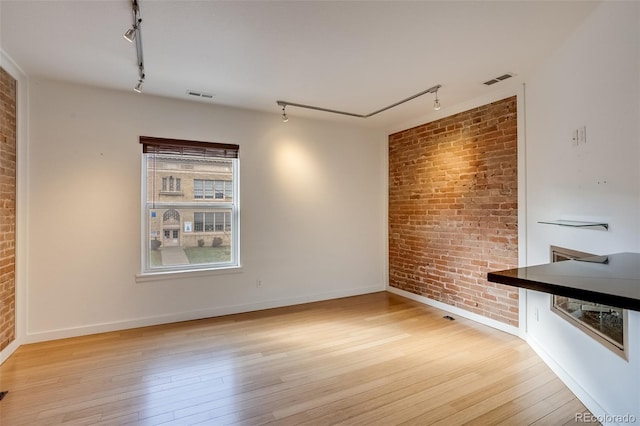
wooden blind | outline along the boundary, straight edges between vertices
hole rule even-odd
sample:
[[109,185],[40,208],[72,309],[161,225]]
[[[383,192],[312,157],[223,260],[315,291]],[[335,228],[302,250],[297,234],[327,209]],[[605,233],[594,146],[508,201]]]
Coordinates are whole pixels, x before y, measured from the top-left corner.
[[239,145],[175,139],[140,136],[140,142],[143,146],[143,153],[168,154],[195,157],[238,158]]

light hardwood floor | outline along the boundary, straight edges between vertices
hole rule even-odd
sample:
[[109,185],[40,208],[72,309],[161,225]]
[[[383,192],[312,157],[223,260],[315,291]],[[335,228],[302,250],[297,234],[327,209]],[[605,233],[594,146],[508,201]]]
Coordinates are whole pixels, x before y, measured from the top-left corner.
[[228,424],[319,425],[463,425],[557,425],[574,424],[575,415],[587,410],[521,339],[461,318],[451,321],[443,319],[444,312],[392,294],[380,293],[244,314],[115,332],[22,346],[0,368],[0,390],[10,390],[0,405],[1,426],[70,424],[79,425],[224,425]]

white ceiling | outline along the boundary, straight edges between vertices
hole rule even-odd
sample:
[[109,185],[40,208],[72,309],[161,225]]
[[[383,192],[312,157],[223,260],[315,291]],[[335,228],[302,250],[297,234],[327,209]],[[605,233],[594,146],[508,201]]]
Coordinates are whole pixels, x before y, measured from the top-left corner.
[[[374,111],[438,84],[443,84],[438,94],[444,107],[463,103],[525,80],[528,74],[585,20],[598,2],[569,1],[214,1],[139,0],[142,20],[142,36],[146,77],[143,93],[204,102],[186,95],[187,90],[214,93],[211,103],[278,113],[277,99],[363,114]],[[135,47],[121,36],[132,23],[131,1],[127,0],[42,1],[22,0],[0,0],[1,30],[0,46],[27,74],[121,90],[132,90],[138,78]],[[433,103],[433,94],[428,94],[368,119],[351,118],[290,107],[286,110],[290,117],[305,116],[349,121],[387,129],[424,116]],[[481,83],[509,71],[517,76],[489,88]]]

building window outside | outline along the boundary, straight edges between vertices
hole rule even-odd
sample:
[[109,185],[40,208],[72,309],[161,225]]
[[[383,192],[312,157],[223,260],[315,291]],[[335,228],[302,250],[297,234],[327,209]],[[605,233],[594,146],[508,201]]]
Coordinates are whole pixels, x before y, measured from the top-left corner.
[[180,220],[180,215],[178,211],[171,209],[173,210],[167,210],[163,215],[163,222],[179,222]]
[[[238,203],[239,198],[237,145],[211,144],[217,147],[222,145],[225,155],[219,156],[209,153],[207,144],[201,143],[207,155],[193,155],[193,149],[178,149],[168,152],[164,147],[156,148],[152,145],[147,147],[141,136],[144,148],[143,161],[143,206],[145,221],[143,228],[143,273],[215,269],[239,266]],[[236,147],[235,157],[228,158],[226,146]],[[213,149],[214,154],[222,151]]]
[[222,231],[226,232],[230,232],[232,228],[230,212],[219,211],[217,212],[194,212],[194,232],[218,232]]
[[194,179],[194,199],[225,199],[232,198],[233,190],[233,182],[228,180],[210,180]]
[[172,195],[178,195],[177,193],[182,192],[181,178],[176,177],[172,176],[163,176],[162,179],[161,191],[167,193],[175,193]]

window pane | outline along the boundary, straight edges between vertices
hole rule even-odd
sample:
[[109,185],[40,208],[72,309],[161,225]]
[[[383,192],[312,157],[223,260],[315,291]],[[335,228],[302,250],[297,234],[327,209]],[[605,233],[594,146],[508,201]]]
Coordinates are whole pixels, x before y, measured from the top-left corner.
[[223,199],[224,197],[224,182],[222,181],[214,181],[215,193],[215,198],[218,199]]
[[194,179],[194,198],[197,199],[202,199],[204,194],[204,185],[202,180],[200,180],[196,179],[195,181]]
[[230,199],[231,201],[232,197],[233,191],[232,181],[225,181],[225,198]]
[[205,216],[205,231],[213,231],[214,227],[214,221],[213,223],[214,217],[212,213],[206,213]]
[[231,230],[231,213],[229,212],[225,212],[224,216],[225,224],[225,230],[226,232],[230,232]]
[[194,232],[202,232],[204,229],[204,219],[203,217],[204,213],[201,213],[197,212],[195,213],[194,214],[194,226],[193,228]]
[[[236,246],[238,240],[232,220],[237,216],[237,206],[231,201],[238,197],[234,193],[235,186],[233,182],[237,159],[182,158],[178,156],[159,154],[145,154],[146,223],[144,229],[145,263],[142,268],[148,272],[170,270],[198,269],[234,266],[238,264],[238,250]],[[154,158],[147,161],[148,156]]]
[[213,181],[209,180],[205,180],[207,181],[204,181],[205,189],[205,198],[209,199],[213,199],[214,197],[214,188]]
[[215,226],[215,230],[218,231],[223,231],[224,229],[224,212],[215,212],[215,221],[214,219]]

